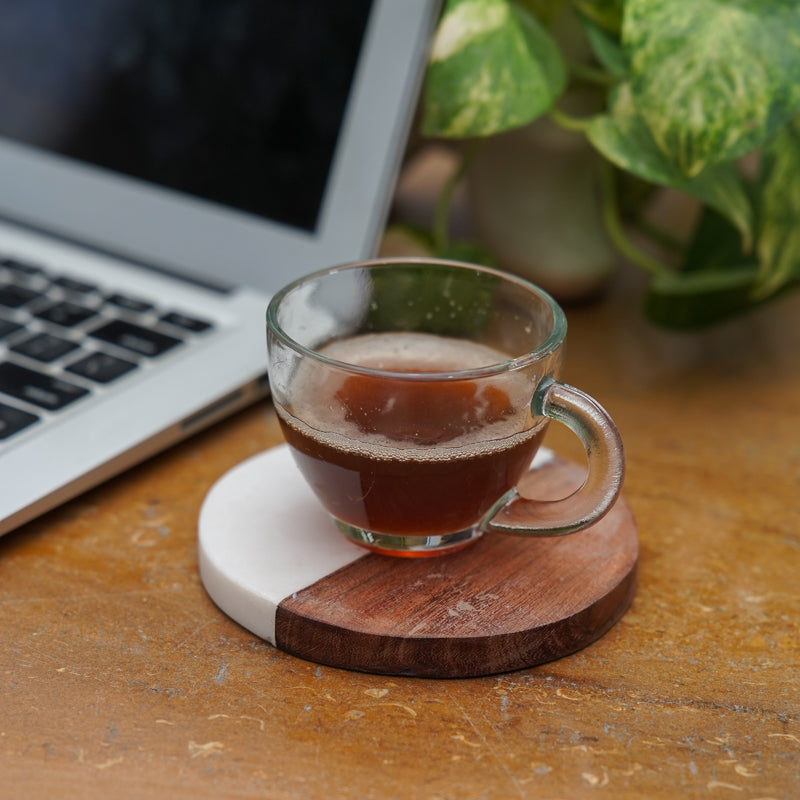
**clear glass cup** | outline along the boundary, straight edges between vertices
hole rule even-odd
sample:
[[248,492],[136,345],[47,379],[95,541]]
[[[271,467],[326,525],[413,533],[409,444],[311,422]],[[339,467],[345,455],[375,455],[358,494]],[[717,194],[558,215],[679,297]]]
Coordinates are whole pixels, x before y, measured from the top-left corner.
[[[621,438],[611,418],[592,397],[558,380],[567,325],[563,311],[548,294],[519,277],[473,264],[415,258],[378,260],[334,267],[299,279],[276,293],[267,310],[268,369],[272,395],[282,430],[302,474],[343,535],[372,551],[398,556],[430,556],[461,548],[488,531],[527,536],[555,536],[581,530],[601,518],[614,503],[623,481],[624,459]],[[522,497],[516,487],[530,466],[551,418],[565,424],[579,436],[587,450],[588,474],[582,487],[562,501],[538,501]]]

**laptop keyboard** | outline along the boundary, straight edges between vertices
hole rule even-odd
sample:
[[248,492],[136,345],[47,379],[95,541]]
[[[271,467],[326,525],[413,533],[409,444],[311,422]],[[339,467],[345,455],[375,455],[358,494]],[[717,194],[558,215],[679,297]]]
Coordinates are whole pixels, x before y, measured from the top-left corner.
[[213,327],[209,321],[171,309],[160,308],[159,304],[146,298],[129,296],[71,276],[53,272],[44,266],[0,256],[0,447],[25,430],[92,396],[100,388],[111,384],[177,347],[187,344]]

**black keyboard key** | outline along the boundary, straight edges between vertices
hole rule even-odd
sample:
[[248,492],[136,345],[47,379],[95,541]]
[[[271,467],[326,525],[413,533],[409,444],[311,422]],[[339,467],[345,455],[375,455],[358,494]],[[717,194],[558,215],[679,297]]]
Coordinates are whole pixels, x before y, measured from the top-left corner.
[[24,306],[32,300],[40,296],[40,293],[30,288],[13,284],[4,284],[0,286],[0,305],[12,308],[18,308]]
[[122,320],[113,320],[90,332],[90,336],[124,349],[149,357],[155,357],[180,344],[182,340],[178,338]]
[[35,415],[0,402],[0,441],[8,438],[28,426],[38,421],[39,417]]
[[153,304],[130,296],[118,294],[113,294],[106,298],[106,302],[120,309],[136,313],[146,313],[154,308]]
[[0,318],[0,340],[1,340],[10,336],[23,328],[23,326],[10,320]]
[[98,288],[93,284],[67,276],[60,276],[53,279],[52,284],[70,292],[85,294],[95,291]]
[[109,383],[136,368],[136,364],[100,351],[96,351],[68,366],[66,370],[96,382],[104,384]]
[[204,320],[188,316],[178,312],[170,312],[159,318],[164,322],[195,333],[199,333],[212,328],[212,324]]
[[61,301],[48,306],[36,312],[37,317],[52,323],[57,324],[63,327],[74,327],[97,315],[96,311],[69,301]]
[[18,275],[29,277],[42,274],[44,270],[36,264],[10,257],[0,260],[0,266],[4,267]]
[[10,396],[30,403],[44,409],[54,411],[62,408],[88,394],[88,390],[70,383],[10,362],[2,362],[0,366],[0,391]]
[[45,363],[51,362],[79,348],[77,343],[46,333],[38,333],[33,335],[12,347],[12,351]]

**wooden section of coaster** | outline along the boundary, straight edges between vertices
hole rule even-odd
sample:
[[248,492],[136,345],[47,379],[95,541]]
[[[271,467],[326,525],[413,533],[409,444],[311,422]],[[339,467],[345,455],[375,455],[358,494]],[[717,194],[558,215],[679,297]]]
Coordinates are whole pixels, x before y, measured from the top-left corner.
[[[635,592],[638,540],[634,518],[622,497],[612,510],[590,529],[564,537],[531,539],[489,534],[462,551],[438,558],[402,559],[369,554],[282,601],[277,608],[274,637],[279,648],[303,658],[341,668],[385,674],[447,678],[476,676],[516,670],[557,659],[589,645],[609,630],[627,611]],[[576,466],[556,460],[529,474],[530,492],[538,498],[566,496],[567,488],[580,482],[582,473]]]

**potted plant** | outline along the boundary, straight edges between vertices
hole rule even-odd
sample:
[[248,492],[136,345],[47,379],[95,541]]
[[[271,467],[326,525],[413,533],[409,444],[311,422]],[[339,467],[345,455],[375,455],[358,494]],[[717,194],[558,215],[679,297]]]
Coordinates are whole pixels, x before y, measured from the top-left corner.
[[[768,301],[800,283],[800,4],[781,0],[446,0],[431,50],[421,114],[422,136],[456,143],[462,164],[442,191],[430,246],[439,255],[452,252],[445,222],[456,182],[466,175],[479,233],[491,257],[504,267],[524,273],[566,298],[595,289],[621,255],[648,273],[645,312],[655,323],[675,328],[692,328],[712,324]],[[657,229],[644,213],[655,195],[666,191],[686,199],[697,211],[691,230],[682,240]]]

